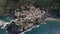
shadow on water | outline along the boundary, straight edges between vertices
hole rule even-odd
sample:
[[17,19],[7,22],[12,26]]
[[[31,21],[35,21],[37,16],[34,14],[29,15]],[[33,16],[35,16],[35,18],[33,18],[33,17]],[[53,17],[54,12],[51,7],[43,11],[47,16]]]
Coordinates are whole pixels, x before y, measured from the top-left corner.
[[0,34],[9,34],[4,30],[0,29]]
[[[0,20],[7,22],[8,22],[13,19],[11,18],[13,17],[5,16],[0,16]],[[0,34],[8,34],[4,29],[3,31],[0,27]]]

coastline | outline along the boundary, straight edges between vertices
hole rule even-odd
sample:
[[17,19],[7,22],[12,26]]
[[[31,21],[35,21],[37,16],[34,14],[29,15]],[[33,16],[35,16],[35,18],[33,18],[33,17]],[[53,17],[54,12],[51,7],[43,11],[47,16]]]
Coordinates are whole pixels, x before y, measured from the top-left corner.
[[[42,24],[43,24],[45,23],[41,23],[41,24],[35,25],[22,32],[19,34],[23,34],[27,32],[32,30],[33,28],[37,28]],[[7,29],[5,28],[6,24],[11,24],[7,22],[5,22],[3,20],[3,27],[2,25],[1,29]],[[2,22],[1,21],[1,23],[2,23]]]
[[[21,33],[19,34],[24,34],[26,32],[30,31],[34,28],[36,28],[40,26],[41,24],[45,24],[47,23],[43,23],[36,25],[33,26],[25,31],[24,31]],[[60,21],[60,19],[52,18],[46,18],[45,21]],[[5,26],[1,28],[4,29],[4,27],[5,27],[7,23],[4,23]]]
[[[45,23],[41,23],[41,24],[34,26],[33,26],[25,31],[19,34],[23,34],[27,32],[32,30],[33,28],[37,28],[42,24],[47,24]],[[60,21],[60,19],[52,18],[46,18],[45,21]]]
[[27,32],[32,30],[34,28],[38,28],[42,23],[41,24],[34,26],[33,26],[25,31],[19,34],[23,34]]

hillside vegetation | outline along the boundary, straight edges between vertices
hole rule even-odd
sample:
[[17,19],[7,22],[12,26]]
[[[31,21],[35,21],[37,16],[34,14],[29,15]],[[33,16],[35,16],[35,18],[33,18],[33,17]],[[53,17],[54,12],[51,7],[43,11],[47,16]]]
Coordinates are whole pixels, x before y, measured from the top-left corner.
[[11,10],[18,8],[20,8],[21,5],[27,5],[29,3],[33,4],[34,6],[42,8],[40,7],[44,7],[47,12],[52,10],[55,9],[57,10],[55,12],[57,13],[56,17],[57,15],[60,16],[60,0],[0,0],[0,13],[3,12],[8,11],[8,9],[13,9]]

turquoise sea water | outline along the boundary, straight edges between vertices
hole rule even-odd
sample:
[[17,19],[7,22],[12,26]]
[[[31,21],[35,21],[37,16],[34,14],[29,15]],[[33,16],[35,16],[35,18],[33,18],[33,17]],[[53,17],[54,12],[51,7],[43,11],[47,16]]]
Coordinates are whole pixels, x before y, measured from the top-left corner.
[[27,34],[60,34],[60,22],[52,21],[48,21],[47,24],[42,24],[40,27],[32,29],[31,31],[24,33]]
[[[24,34],[60,34],[60,22],[54,21],[47,21],[47,23],[45,24],[40,25],[40,27],[36,28],[34,28],[30,31],[29,31]],[[0,17],[0,20],[7,21],[9,21],[9,19],[6,19],[11,17]],[[0,29],[0,34],[7,34],[5,30]]]
[[0,29],[0,34],[9,34],[4,30]]
[[6,22],[8,22],[13,19],[11,16],[0,16],[0,20],[2,20]]
[[[0,16],[0,20],[7,22],[9,22],[12,18],[13,17],[5,16]],[[9,34],[5,31],[7,30],[2,30],[0,27],[0,34]]]

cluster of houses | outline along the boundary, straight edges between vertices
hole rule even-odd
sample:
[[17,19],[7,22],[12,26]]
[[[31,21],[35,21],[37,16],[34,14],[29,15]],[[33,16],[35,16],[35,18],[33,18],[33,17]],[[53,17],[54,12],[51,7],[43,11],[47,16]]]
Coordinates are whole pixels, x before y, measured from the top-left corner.
[[[11,23],[6,26],[6,30],[10,33],[15,34],[17,34],[26,30],[32,27],[33,26],[37,25],[41,23],[41,21],[43,21],[42,17],[44,17],[45,13],[45,11],[43,10],[38,9],[40,8],[35,8],[34,6],[30,4],[30,5],[26,7],[30,9],[28,10],[23,10],[25,9],[24,6],[21,7],[22,11],[20,12],[15,11],[15,14],[14,14],[17,18],[13,20],[12,20],[9,22]],[[17,10],[19,10],[18,8]]]

